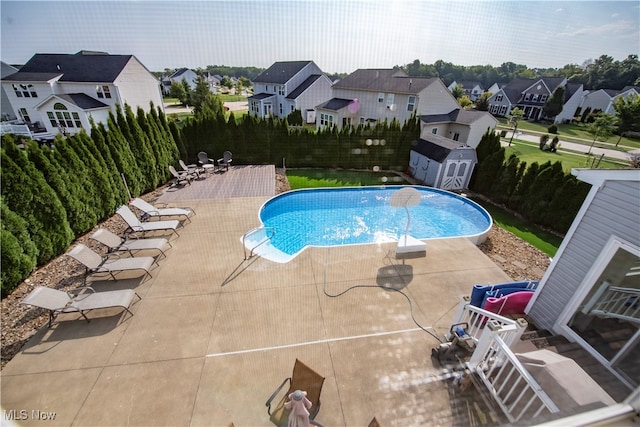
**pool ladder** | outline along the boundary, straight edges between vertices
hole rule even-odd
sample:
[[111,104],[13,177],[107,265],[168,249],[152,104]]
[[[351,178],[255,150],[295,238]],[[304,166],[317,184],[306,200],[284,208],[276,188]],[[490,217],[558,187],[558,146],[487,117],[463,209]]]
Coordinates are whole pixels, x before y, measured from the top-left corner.
[[[254,255],[254,250],[263,244],[271,240],[271,239],[275,234],[275,229],[272,227],[256,227],[243,235],[242,240],[243,247],[244,251],[244,260],[246,261]],[[266,231],[265,232],[265,237],[261,240],[254,246],[250,250],[249,257],[247,257],[246,249],[247,249],[245,242],[247,237],[262,230]]]

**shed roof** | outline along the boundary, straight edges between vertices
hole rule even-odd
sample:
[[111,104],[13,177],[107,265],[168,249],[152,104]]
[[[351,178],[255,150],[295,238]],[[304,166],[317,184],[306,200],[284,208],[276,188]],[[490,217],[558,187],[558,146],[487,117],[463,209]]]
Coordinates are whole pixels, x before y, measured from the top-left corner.
[[460,142],[438,135],[429,135],[425,138],[421,138],[416,141],[415,142],[412,147],[412,151],[414,151],[440,163],[444,161],[452,151],[466,147],[466,145]]

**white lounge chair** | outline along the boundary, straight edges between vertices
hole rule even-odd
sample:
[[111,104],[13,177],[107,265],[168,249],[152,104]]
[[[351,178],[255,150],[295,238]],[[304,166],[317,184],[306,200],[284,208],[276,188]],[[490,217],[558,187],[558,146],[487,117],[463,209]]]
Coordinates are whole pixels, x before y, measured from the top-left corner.
[[151,218],[160,219],[164,217],[183,217],[191,223],[190,215],[195,215],[195,211],[191,208],[181,207],[156,207],[142,199],[138,198],[135,198],[129,203],[146,214]]
[[120,258],[113,254],[110,256],[102,256],[83,244],[78,244],[65,254],[84,265],[86,269],[84,277],[85,281],[87,276],[94,274],[102,274],[109,275],[112,279],[116,280],[115,273],[126,271],[133,271],[138,270],[143,272],[143,275],[151,277],[150,270],[153,264],[159,265],[153,257],[136,257]]
[[145,222],[141,222],[136,216],[128,207],[123,205],[115,212],[122,217],[129,227],[129,231],[135,233],[139,232],[144,235],[148,232],[162,231],[174,233],[179,236],[179,235],[176,229],[180,226],[180,221],[176,220],[169,220]]
[[[141,299],[139,295],[130,289],[101,292],[96,292],[92,287],[81,287],[69,292],[65,292],[60,290],[39,286],[32,291],[26,298],[21,301],[21,304],[30,305],[45,309],[49,311],[49,321],[48,326],[50,327],[56,316],[61,313],[67,313],[78,312],[89,322],[85,313],[92,310],[105,308],[120,307],[124,308],[129,314],[134,315],[129,309],[135,296]],[[85,293],[74,294],[83,291]]]
[[166,257],[164,250],[168,247],[172,247],[167,238],[139,238],[125,239],[108,230],[101,228],[91,235],[90,238],[104,245],[108,248],[109,252],[114,251],[126,251],[132,256],[141,251],[157,251],[165,257]]

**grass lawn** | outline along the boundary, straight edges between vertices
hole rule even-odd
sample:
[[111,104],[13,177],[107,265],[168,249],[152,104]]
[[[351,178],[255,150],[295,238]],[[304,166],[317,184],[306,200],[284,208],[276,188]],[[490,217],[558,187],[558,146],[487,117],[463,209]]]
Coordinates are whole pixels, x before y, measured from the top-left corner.
[[[558,124],[558,135],[560,139],[578,143],[589,144],[593,141],[593,136],[586,129],[586,125],[568,124]],[[518,122],[518,130],[523,131],[531,131],[539,134],[543,133],[548,134],[548,124],[532,122],[522,120]],[[606,148],[614,148],[619,139],[619,135],[612,135],[603,142],[607,142],[605,144],[597,140],[595,146]],[[624,137],[620,140],[619,145],[625,147],[631,147],[635,149],[640,148],[640,140]],[[499,127],[508,129],[512,129],[512,126],[508,124],[506,118],[498,118],[499,122]]]
[[222,102],[229,102],[246,101],[247,97],[246,96],[231,94],[219,94],[217,95],[221,98]]
[[481,200],[472,199],[486,209],[492,217],[495,224],[504,229],[514,234],[551,257],[554,256],[562,242],[562,238],[547,232],[539,228],[534,225],[523,220],[496,206]]
[[[287,169],[287,177],[292,189],[330,187],[393,184],[408,184],[394,174],[387,174],[380,172],[324,169]],[[474,200],[490,213],[496,225],[516,235],[550,256],[554,256],[563,239],[555,235],[544,231],[531,224],[516,217],[500,208],[485,202]],[[387,179],[385,183],[383,176]]]
[[[505,147],[505,159],[508,159],[514,153],[520,160],[525,162],[529,165],[535,162],[542,164],[548,161],[554,162],[560,161],[565,172],[570,173],[571,168],[589,168],[596,165],[600,156],[586,156],[583,154],[572,154],[566,151],[553,153],[548,151],[542,151],[537,144],[522,140],[514,139],[512,145]],[[629,166],[621,162],[619,163],[603,159],[598,166],[598,168],[606,168],[617,169]],[[560,142],[560,149],[562,147]]]

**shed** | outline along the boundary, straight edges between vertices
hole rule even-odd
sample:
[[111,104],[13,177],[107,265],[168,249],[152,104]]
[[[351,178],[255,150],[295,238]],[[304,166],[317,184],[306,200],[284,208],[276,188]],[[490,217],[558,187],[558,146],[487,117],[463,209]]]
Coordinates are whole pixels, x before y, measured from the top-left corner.
[[477,162],[476,150],[468,145],[448,138],[433,134],[426,136],[415,141],[410,153],[410,174],[419,181],[430,186],[447,190],[459,190],[467,188],[474,168]]

